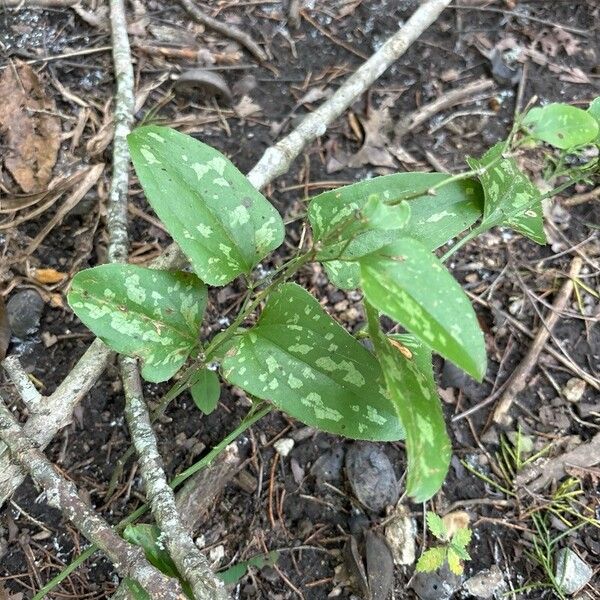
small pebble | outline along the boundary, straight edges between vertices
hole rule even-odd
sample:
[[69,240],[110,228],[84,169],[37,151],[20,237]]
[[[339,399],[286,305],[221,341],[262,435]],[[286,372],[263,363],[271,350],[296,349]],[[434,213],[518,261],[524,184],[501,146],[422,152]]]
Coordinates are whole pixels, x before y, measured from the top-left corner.
[[584,380],[577,378],[570,378],[563,389],[563,394],[566,399],[570,402],[579,402],[583,396],[585,392],[586,387],[586,383]]
[[33,334],[38,330],[40,321],[44,306],[44,302],[41,296],[34,290],[28,289],[15,293],[9,300],[6,307],[9,324],[13,335],[20,339],[24,339]]
[[489,599],[500,594],[504,589],[505,584],[503,574],[497,565],[493,565],[490,569],[483,570],[467,580],[464,584],[464,589],[471,595],[477,598]]
[[569,548],[564,548],[558,551],[556,558],[556,571],[555,576],[558,584],[564,593],[570,595],[575,594],[583,589],[591,579],[593,574],[593,569],[574,552]]
[[278,454],[283,457],[287,457],[293,448],[295,444],[294,440],[290,438],[282,438],[273,443],[273,445]]

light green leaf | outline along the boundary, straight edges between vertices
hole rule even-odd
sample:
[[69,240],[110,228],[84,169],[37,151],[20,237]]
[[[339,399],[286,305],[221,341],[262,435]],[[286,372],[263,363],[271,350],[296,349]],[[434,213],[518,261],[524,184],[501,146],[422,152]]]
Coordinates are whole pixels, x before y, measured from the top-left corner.
[[397,205],[393,206],[386,204],[378,194],[371,194],[368,199],[362,213],[371,227],[382,230],[395,230],[404,228],[410,219],[410,206],[408,202],[404,201]]
[[217,573],[216,575],[222,580],[225,585],[230,585],[235,583],[245,576],[249,567],[253,567],[260,569],[266,566],[272,566],[276,564],[280,554],[276,551],[272,551],[265,555],[257,555],[245,561],[242,561],[223,571]]
[[593,100],[588,109],[588,113],[592,115],[596,121],[598,125],[599,129],[599,133],[595,140],[596,144],[600,144],[600,97]]
[[[429,249],[434,250],[476,222],[483,212],[483,192],[478,182],[474,180],[453,182],[438,189],[434,195],[425,194],[406,201],[410,209],[410,217],[403,230],[403,235],[419,240]],[[334,225],[340,214],[348,213],[348,206],[353,206],[350,214],[364,209],[369,200],[369,190],[389,203],[416,190],[425,190],[448,178],[446,174],[432,173],[402,173],[379,177],[327,192],[314,198],[309,207],[309,217],[315,234],[322,238],[332,233],[330,225],[333,219]],[[331,283],[342,289],[353,289],[359,286],[360,266],[355,260],[327,260],[324,265]],[[394,241],[399,235],[393,231],[380,230],[355,238],[351,250],[355,256],[362,256]],[[340,252],[340,245],[330,245],[320,256],[322,260],[338,256]],[[350,253],[347,246],[344,250],[344,257],[349,259]]]
[[152,600],[151,596],[147,593],[143,587],[135,580],[130,578],[124,578],[123,581],[128,590],[129,593],[133,600]]
[[88,328],[114,350],[128,356],[139,358],[142,362],[142,375],[146,380],[154,382],[165,381],[175,374],[198,344],[199,330],[205,308],[207,295],[206,288],[195,275],[189,273],[160,271],[131,265],[111,264],[80,271],[73,279],[67,300],[75,313]]
[[[368,331],[383,371],[388,391],[406,432],[406,450],[408,467],[406,490],[415,502],[424,502],[433,496],[440,488],[445,478],[449,466],[451,451],[450,443],[445,427],[444,419],[433,376],[430,352],[412,336],[402,336],[402,350],[380,331],[377,311],[365,302],[368,320]],[[406,348],[412,355],[408,358]]]
[[379,310],[394,319],[428,346],[463,369],[481,382],[486,368],[486,355],[483,335],[472,307],[461,287],[435,256],[418,241],[408,238],[399,238],[396,242],[371,255],[361,258],[361,286],[368,301]]
[[447,537],[447,531],[446,527],[442,518],[434,512],[428,510],[426,517],[428,528],[431,533],[438,539],[442,541],[445,541]]
[[204,367],[198,371],[193,377],[190,392],[193,400],[196,405],[204,414],[208,415],[214,411],[218,404],[220,396],[220,384],[218,375],[213,371]]
[[461,561],[461,556],[454,547],[450,546],[447,550],[447,554],[448,566],[451,572],[457,575],[462,575],[464,571],[464,567]]
[[416,567],[416,572],[424,572],[428,573],[433,572],[440,568],[444,563],[446,559],[447,549],[442,546],[428,549],[421,555],[417,562]]
[[222,366],[222,373],[225,379],[259,398],[273,402],[278,408],[304,423],[328,432],[352,438],[387,441],[403,438],[403,430],[393,404],[387,396],[380,366],[374,356],[325,312],[314,297],[298,285],[289,283],[281,286],[270,296],[257,324],[241,335],[233,339]]
[[210,285],[224,285],[242,273],[249,273],[258,262],[282,243],[284,235],[283,221],[277,211],[231,162],[219,152],[193,138],[166,127],[146,126],[134,130],[128,137],[133,164],[148,201],[175,240],[189,259],[194,269],[201,279]]
[[449,546],[449,548],[462,560],[470,560],[471,558],[469,554],[464,547],[465,546],[460,546],[453,543],[452,542]]
[[531,182],[519,168],[514,158],[504,158],[502,154],[505,148],[505,142],[500,142],[487,151],[481,159],[467,158],[467,162],[472,169],[481,169],[480,180],[484,190],[485,198],[483,220],[478,228],[489,229],[496,226],[509,226],[539,244],[546,244],[546,238],[543,225],[541,198],[539,190]]
[[593,142],[598,135],[598,124],[591,114],[579,108],[567,104],[554,103],[541,107],[531,108],[523,120],[523,124],[534,139],[546,142],[557,148],[566,150]]
[[467,527],[463,527],[458,529],[454,534],[452,538],[452,544],[464,548],[469,545],[471,541],[472,533],[471,529]]

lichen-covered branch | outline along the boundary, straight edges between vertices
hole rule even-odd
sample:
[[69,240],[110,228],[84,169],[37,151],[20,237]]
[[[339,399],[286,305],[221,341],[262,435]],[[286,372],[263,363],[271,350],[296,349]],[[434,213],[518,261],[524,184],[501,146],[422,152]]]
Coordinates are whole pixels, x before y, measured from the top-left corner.
[[8,356],[2,363],[3,368],[14,385],[20,397],[30,412],[36,412],[40,407],[42,399],[42,395],[38,391],[23,368],[16,356]]
[[142,585],[152,598],[159,600],[182,600],[184,596],[178,581],[164,575],[148,563],[141,549],[128,543],[115,533],[108,523],[101,518],[79,495],[74,485],[62,477],[30,438],[26,436],[22,428],[4,404],[0,401],[0,438],[7,446],[13,460],[30,473],[35,483],[44,489],[48,504],[60,510],[78,529],[89,540],[97,545],[108,557],[114,565],[120,576],[134,579]]
[[148,501],[166,547],[179,572],[189,583],[197,600],[224,600],[228,597],[223,584],[213,573],[207,561],[195,544],[191,536],[182,524],[176,504],[174,493],[167,481],[146,405],[143,396],[142,387],[136,361],[127,357],[119,357],[126,401],[125,415],[137,454]]

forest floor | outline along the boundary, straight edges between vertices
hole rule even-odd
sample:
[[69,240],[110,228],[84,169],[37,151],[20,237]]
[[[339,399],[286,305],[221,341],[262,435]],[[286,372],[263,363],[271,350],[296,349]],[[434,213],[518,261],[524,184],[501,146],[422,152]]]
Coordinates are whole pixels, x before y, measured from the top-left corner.
[[[521,447],[520,461],[542,450],[549,458],[590,440],[600,430],[600,393],[568,366],[570,360],[598,383],[600,376],[600,200],[568,206],[567,198],[591,190],[582,186],[570,189],[545,208],[549,244],[541,247],[507,230],[492,230],[461,250],[448,265],[472,297],[488,343],[489,369],[481,385],[439,360],[435,365],[455,454],[443,489],[427,507],[403,502],[403,511],[415,522],[416,556],[429,543],[423,536],[423,510],[467,512],[474,534],[464,579],[497,565],[505,583],[495,593],[512,592],[512,598],[557,598],[533,550],[543,539],[533,516],[544,515],[548,539],[574,551],[596,572],[579,597],[600,599],[600,471],[593,465],[569,469],[562,480],[529,495],[518,491],[513,474],[519,467],[509,450]],[[600,93],[600,8],[595,0],[499,1],[449,8],[360,99],[293,163],[291,170],[266,188],[266,194],[288,222],[296,220],[311,195],[368,177],[400,171],[461,170],[468,155],[478,156],[508,133],[518,103],[561,101],[584,107]],[[96,185],[61,221],[46,227],[61,205],[57,198],[37,216],[31,208],[8,209],[1,222],[0,292],[5,301],[26,303],[25,331],[13,331],[8,353],[17,355],[43,393],[52,393],[94,338],[68,308],[64,295],[75,272],[106,261],[106,202],[110,171],[114,82],[106,13],[76,13],[72,8],[4,9],[0,0],[0,96],[6,109],[0,116],[0,161],[9,142],[7,131],[30,118],[47,137],[34,169],[24,158],[16,173],[0,163],[0,198],[40,191],[87,165],[107,164]],[[298,2],[221,0],[208,3],[211,14],[250,33],[270,54],[262,65],[233,41],[192,21],[176,3],[141,0],[129,16],[137,89],[136,119],[171,125],[220,149],[245,173],[268,147],[334,91],[417,8],[416,0],[307,0],[297,16]],[[235,598],[364,598],[348,541],[366,528],[387,535],[390,544],[399,544],[388,528],[399,507],[368,511],[358,500],[346,456],[367,452],[372,467],[389,459],[398,481],[405,471],[403,443],[370,446],[313,431],[275,411],[258,422],[241,440],[248,459],[199,521],[197,532],[215,568],[221,569],[258,554],[277,550],[276,564],[251,570],[233,587]],[[136,463],[127,464],[113,496],[106,495],[117,459],[130,445],[118,372],[113,363],[75,412],[72,424],[59,433],[45,453],[112,523],[145,501]],[[2,510],[0,526],[0,598],[28,598],[75,557],[88,543],[62,516],[39,500],[39,492],[28,479]],[[218,410],[204,417],[186,393],[174,402],[155,428],[169,477],[185,469],[236,427],[249,407],[240,390],[223,389]],[[504,429],[491,422],[494,403],[482,403],[500,389],[523,359],[573,259],[583,258],[580,283],[511,410],[512,424]],[[171,242],[132,178],[131,185],[131,262],[145,264]],[[364,324],[358,293],[335,290],[317,264],[305,267],[297,277],[351,333]],[[97,554],[50,593],[52,598],[108,599],[118,582],[111,564]],[[415,578],[413,564],[394,567],[394,599],[472,597],[447,573]],[[401,138],[393,132],[397,121],[427,103],[480,78],[491,78],[493,86],[477,96],[440,111]],[[211,293],[204,335],[213,334],[237,307],[241,291],[233,285]],[[190,95],[174,84],[179,74],[204,64],[223,76],[227,87],[214,97],[207,83]],[[10,115],[11,99],[19,95],[24,79],[31,83],[30,110]],[[556,504],[564,487],[577,492],[576,516]],[[280,256],[292,253],[302,231],[292,227]],[[1,380],[0,392],[12,406],[20,405],[11,383]],[[539,161],[523,164],[536,184],[545,185]],[[145,384],[148,401],[156,401],[169,386]],[[369,565],[368,578],[385,577],[384,566]],[[564,353],[568,361],[558,362],[548,348]],[[37,308],[30,295],[34,289],[44,301]],[[569,532],[585,516],[589,524]],[[482,404],[465,418],[452,418]]]

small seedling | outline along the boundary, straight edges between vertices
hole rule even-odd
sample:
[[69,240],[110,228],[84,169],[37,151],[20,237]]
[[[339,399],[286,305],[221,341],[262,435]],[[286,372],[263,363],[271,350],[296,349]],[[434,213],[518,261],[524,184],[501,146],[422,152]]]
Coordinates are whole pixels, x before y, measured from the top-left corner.
[[434,572],[447,562],[450,572],[460,576],[464,571],[463,561],[472,559],[467,551],[473,533],[469,527],[460,527],[451,532],[443,519],[434,512],[428,511],[426,515],[427,527],[431,534],[442,544],[428,549],[423,553],[417,562],[416,568],[417,572]]

